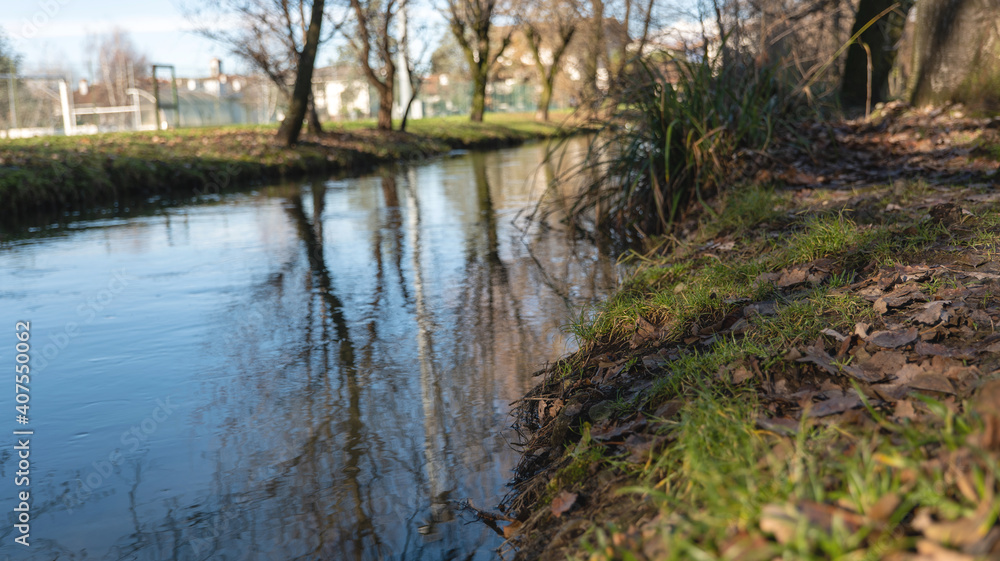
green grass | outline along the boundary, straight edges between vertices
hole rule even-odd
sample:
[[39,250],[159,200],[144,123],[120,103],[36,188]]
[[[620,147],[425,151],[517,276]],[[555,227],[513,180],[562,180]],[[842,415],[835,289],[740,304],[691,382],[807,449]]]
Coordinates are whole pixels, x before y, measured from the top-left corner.
[[703,220],[699,234],[707,239],[726,234],[738,234],[746,232],[764,223],[779,219],[784,213],[780,210],[786,203],[787,197],[777,194],[771,186],[750,185],[743,186],[723,194],[722,199],[722,211]]
[[[966,519],[991,527],[1000,509],[1000,503],[991,503],[977,513],[991,494],[987,489],[1000,474],[997,458],[967,441],[980,424],[974,413],[955,414],[944,404],[928,398],[924,402],[934,420],[919,426],[883,424],[884,431],[868,430],[863,436],[838,426],[801,422],[797,435],[785,437],[760,429],[755,420],[765,412],[755,393],[720,384],[698,388],[672,427],[673,444],[650,465],[639,468],[640,483],[620,492],[645,495],[655,503],[660,513],[645,541],[661,540],[662,559],[726,559],[725,551],[742,541],[760,554],[752,559],[880,559],[891,551],[914,547],[915,540],[903,528],[921,508],[943,521]],[[591,560],[636,559],[643,547],[622,529],[602,524],[585,538]],[[829,522],[806,516],[800,510],[812,504],[835,505]],[[705,359],[706,367],[713,368],[716,361]],[[878,411],[870,410],[878,421]]]
[[393,161],[420,158],[458,148],[484,148],[517,144],[530,140],[573,134],[581,129],[557,124],[536,123],[530,115],[488,115],[484,123],[470,123],[465,117],[445,117],[411,121],[411,133],[377,133],[373,123],[327,124],[328,134],[318,138],[307,136],[293,149],[274,144],[275,126],[237,126],[104,134],[89,136],[65,137],[60,136],[0,141],[0,198],[5,204],[0,212],[14,215],[37,209],[63,209],[106,203],[131,196],[140,199],[155,195],[174,194],[191,197],[200,193],[215,193],[228,188],[314,173],[358,171]]
[[672,58],[638,63],[612,105],[611,115],[602,115],[601,129],[592,141],[586,162],[574,171],[584,184],[569,206],[569,219],[579,227],[607,232],[626,241],[671,233],[693,208],[715,194],[726,191],[744,150],[765,150],[776,126],[783,126],[798,98],[788,94],[791,87],[779,78],[780,71],[774,64],[761,66],[752,60],[728,61],[716,57],[699,61]]
[[[591,310],[572,328],[582,342],[582,356],[644,356],[651,349],[627,350],[639,317],[663,330],[665,338],[654,344],[680,354],[655,379],[643,403],[650,408],[670,400],[683,402],[680,414],[664,420],[649,418],[671,442],[647,464],[633,464],[607,454],[593,458],[577,452],[566,468],[566,477],[600,469],[626,475],[635,483],[619,493],[637,495],[655,507],[655,518],[639,528],[605,520],[586,532],[575,557],[599,561],[615,559],[881,559],[893,552],[915,550],[920,533],[915,525],[956,523],[957,527],[992,528],[1000,513],[993,489],[1000,476],[1000,457],[977,442],[983,424],[972,406],[915,395],[910,399],[920,414],[916,421],[885,418],[886,412],[865,400],[866,414],[833,422],[804,418],[796,431],[778,433],[762,428],[757,419],[775,416],[757,381],[735,386],[729,373],[752,364],[776,379],[801,372],[785,358],[789,350],[807,347],[827,328],[849,335],[858,321],[876,325],[884,321],[868,301],[841,289],[877,267],[923,262],[959,246],[994,253],[1000,241],[1000,214],[987,205],[973,209],[975,216],[946,226],[909,207],[887,219],[848,208],[792,211],[786,198],[765,187],[731,192],[694,237],[665,258],[645,257],[630,281],[601,307]],[[684,343],[694,327],[710,325],[746,303],[775,300],[776,315],[750,317],[742,335],[722,335],[709,346]],[[834,273],[819,284],[778,291],[769,283],[755,283],[760,275],[811,263],[831,258]],[[930,295],[956,282],[934,277],[922,283]],[[566,359],[561,378],[568,384],[580,368]],[[728,253],[713,249],[718,237],[738,242]],[[550,484],[550,495],[565,487],[560,479]],[[936,541],[961,550],[946,536]],[[626,415],[636,407],[627,402],[621,409]],[[783,233],[776,239],[768,233],[772,228]],[[885,208],[875,191],[876,206]]]
[[[767,332],[766,337],[777,337],[787,343],[814,338],[821,326],[850,330],[856,321],[872,321],[861,300],[830,292],[830,288],[849,282],[865,266],[887,266],[920,258],[934,245],[957,243],[994,252],[1000,243],[1000,217],[986,212],[960,235],[941,224],[922,217],[901,217],[886,224],[859,224],[849,217],[850,209],[791,215],[781,209],[785,200],[766,188],[752,188],[732,193],[716,218],[706,222],[698,237],[673,253],[672,262],[649,260],[642,262],[633,277],[607,301],[583,314],[569,329],[583,344],[620,346],[630,338],[640,318],[662,328],[669,342],[687,337],[693,325],[705,327],[718,321],[747,301],[760,301],[774,298],[770,282],[757,282],[761,274],[780,272],[790,267],[807,265],[819,259],[831,259],[838,266],[821,286],[806,286],[797,301],[780,303],[778,327],[798,329],[793,333]],[[739,243],[727,253],[698,252],[698,248],[720,234]],[[778,238],[770,237],[759,225],[776,221],[783,234]],[[833,326],[824,317],[842,318]]]
[[841,214],[833,215],[827,214],[807,218],[803,228],[793,236],[786,254],[789,262],[798,264],[805,263],[818,259],[836,256],[844,252],[850,248],[859,246],[871,240],[875,231],[865,231],[851,220],[846,218]]

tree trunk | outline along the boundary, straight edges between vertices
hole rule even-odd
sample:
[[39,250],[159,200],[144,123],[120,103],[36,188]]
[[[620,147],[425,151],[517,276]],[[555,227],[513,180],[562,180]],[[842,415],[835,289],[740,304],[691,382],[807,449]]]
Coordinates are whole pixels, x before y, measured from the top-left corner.
[[974,110],[992,113],[1000,109],[1000,46],[1000,29],[997,25],[997,14],[1000,10],[1000,0],[922,0],[916,7],[915,36],[919,38],[914,54],[915,68],[911,101],[915,105],[938,104],[953,102],[962,103]]
[[[545,79],[542,84],[542,89],[536,114],[536,120],[546,122],[549,120],[549,108],[553,92],[553,79]],[[554,73],[554,68],[552,72]]]
[[600,64],[605,45],[604,34],[604,12],[605,8],[603,0],[591,0],[593,12],[589,24],[589,40],[584,59],[584,79],[581,93],[582,97],[581,103],[588,114],[593,114],[599,105],[600,93],[597,83]]
[[323,133],[322,123],[319,118],[317,110],[316,111],[314,96],[310,95],[309,100],[309,104],[307,116],[307,129],[310,134],[319,135]]
[[474,76],[474,89],[472,95],[472,102],[470,116],[471,122],[482,122],[484,117],[486,98],[486,77],[484,71],[477,71],[478,69],[473,70],[477,72]]
[[414,87],[410,96],[409,100],[407,100],[405,108],[402,115],[401,122],[399,130],[405,132],[408,120],[408,117],[411,110],[412,105],[418,94]]
[[290,147],[296,143],[301,132],[302,124],[307,112],[312,84],[312,77],[316,54],[320,40],[321,28],[324,12],[324,0],[313,0],[310,21],[307,32],[306,42],[299,57],[296,72],[296,77],[288,113],[282,122],[277,134],[278,142]]
[[[841,84],[841,102],[846,106],[865,106],[868,100],[869,82],[869,66],[868,53],[860,43],[867,44],[871,54],[871,78],[870,87],[872,104],[884,101],[888,98],[888,81],[896,57],[898,41],[902,34],[907,12],[913,4],[913,0],[903,0],[899,9],[903,13],[891,12],[871,26],[849,47]],[[893,4],[895,0],[861,0],[852,29],[852,36],[870,21]]]
[[[377,129],[381,131],[392,131],[392,112],[393,94],[392,87],[385,84],[380,84],[377,88],[379,100],[379,104],[377,118]],[[391,79],[387,83],[392,84]]]

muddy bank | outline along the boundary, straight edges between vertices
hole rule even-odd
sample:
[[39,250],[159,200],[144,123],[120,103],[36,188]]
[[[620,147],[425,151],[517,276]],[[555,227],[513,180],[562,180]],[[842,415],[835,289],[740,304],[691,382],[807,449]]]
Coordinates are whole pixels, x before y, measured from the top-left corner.
[[[847,134],[820,128],[828,158],[786,152],[787,169],[807,170],[771,187],[774,171],[716,203],[720,218],[690,224],[685,242],[647,258],[634,279],[577,330],[583,349],[538,373],[542,382],[517,405],[524,454],[509,497],[499,508],[508,559],[829,559],[974,559],[1000,556],[997,492],[1000,479],[1000,299],[1000,194],[995,189],[995,133],[959,117],[910,112],[879,123],[846,123]],[[877,170],[869,154],[884,154]]]

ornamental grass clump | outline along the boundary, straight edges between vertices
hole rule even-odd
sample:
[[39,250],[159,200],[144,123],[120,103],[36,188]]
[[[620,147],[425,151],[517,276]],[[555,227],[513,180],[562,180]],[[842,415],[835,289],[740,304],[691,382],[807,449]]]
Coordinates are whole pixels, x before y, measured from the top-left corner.
[[759,66],[744,56],[722,47],[718,56],[693,58],[661,57],[637,62],[628,84],[620,88],[612,113],[590,144],[586,160],[576,171],[585,179],[578,194],[570,201],[568,214],[577,227],[600,230],[626,241],[670,233],[693,206],[725,188],[734,171],[741,165],[741,153],[766,149],[775,128],[788,113],[791,87],[780,79],[780,70],[776,65]]

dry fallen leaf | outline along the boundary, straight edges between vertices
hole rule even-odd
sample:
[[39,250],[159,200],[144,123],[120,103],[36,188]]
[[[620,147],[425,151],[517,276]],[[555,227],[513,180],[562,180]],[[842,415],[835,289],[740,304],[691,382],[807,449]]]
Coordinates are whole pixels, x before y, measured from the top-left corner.
[[514,521],[509,524],[503,528],[503,534],[504,538],[509,540],[516,535],[519,531],[522,525],[522,521]]
[[834,364],[834,359],[823,348],[821,341],[817,341],[815,344],[805,349],[805,354],[803,357],[796,359],[796,362],[806,362],[815,364],[830,374],[837,375],[843,374],[867,383],[873,383],[883,379],[883,376],[866,372],[860,368],[852,365],[841,363]]
[[924,373],[917,375],[907,383],[908,386],[915,389],[930,391],[941,393],[952,394],[956,393],[953,384],[944,374],[936,373]]
[[772,534],[779,543],[786,544],[794,539],[798,522],[800,517],[795,508],[790,505],[768,504],[762,508],[759,526],[762,532]]
[[782,272],[781,277],[777,280],[776,285],[779,288],[786,288],[804,283],[808,280],[809,272],[807,268],[794,268]]
[[859,396],[853,391],[843,396],[836,397],[819,402],[812,406],[808,413],[808,417],[822,417],[840,413],[854,408],[860,406],[862,402]]
[[868,337],[868,341],[884,348],[896,348],[905,345],[914,341],[918,338],[919,333],[916,327],[911,327],[905,330],[899,329],[895,330],[879,331],[873,333]]
[[866,514],[872,520],[882,522],[887,521],[897,508],[901,502],[900,496],[895,493],[891,492],[884,495],[869,508]]
[[948,521],[934,521],[925,507],[918,510],[911,524],[914,529],[921,531],[928,540],[942,544],[961,546],[974,543],[985,536],[990,528],[984,527],[981,520],[965,518]]
[[653,415],[658,418],[667,419],[674,417],[678,413],[679,413],[683,406],[683,402],[678,400],[669,400],[658,407]]
[[800,427],[799,421],[786,417],[781,417],[771,418],[761,417],[757,419],[757,426],[762,429],[786,436],[797,434]]
[[630,342],[630,348],[636,349],[655,337],[657,333],[656,327],[642,317],[638,317],[636,321],[636,330]]
[[896,402],[894,410],[894,418],[899,419],[914,419],[916,416],[916,411],[911,400],[900,400]]
[[[752,535],[742,532],[725,541],[721,547],[722,558],[728,561],[766,561],[774,558],[776,552],[772,550],[775,546],[758,533]],[[659,556],[648,558],[652,559],[667,558],[666,551]]]
[[749,370],[743,366],[739,366],[732,374],[732,380],[733,384],[737,385],[741,384],[745,382],[753,377],[753,373]]
[[971,349],[961,349],[950,347],[936,343],[930,343],[923,341],[918,341],[914,347],[914,352],[923,356],[935,356],[951,358],[956,358],[962,360],[972,360],[975,356],[975,351]]
[[628,460],[633,463],[644,463],[648,461],[651,453],[667,441],[667,437],[658,437],[645,434],[636,433],[631,435],[625,440],[624,445],[629,452],[629,456]]
[[832,329],[826,328],[821,331],[820,333],[828,336],[838,341],[839,342],[843,342],[846,338],[846,336]]
[[573,493],[563,490],[553,499],[550,507],[553,515],[558,518],[573,507],[578,497],[577,493]]
[[987,382],[981,387],[973,403],[974,410],[980,415],[984,423],[982,430],[974,436],[978,445],[990,449],[1000,449],[1000,379],[995,379]]
[[947,300],[937,300],[924,305],[924,310],[913,317],[914,321],[929,325],[935,325],[941,322],[949,320],[950,314],[944,309],[945,305],[952,303]]
[[594,427],[591,431],[591,435],[594,440],[601,441],[608,441],[617,439],[626,434],[628,434],[640,429],[646,425],[646,419],[640,414],[637,419],[627,423],[615,424],[609,424],[608,426]]
[[929,540],[920,540],[917,544],[917,550],[920,555],[917,559],[921,561],[975,561],[975,557],[945,548]]
[[877,352],[869,358],[858,362],[858,366],[864,371],[873,377],[886,378],[897,375],[898,373],[907,363],[906,356],[902,353],[895,351],[883,350]]

